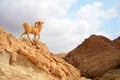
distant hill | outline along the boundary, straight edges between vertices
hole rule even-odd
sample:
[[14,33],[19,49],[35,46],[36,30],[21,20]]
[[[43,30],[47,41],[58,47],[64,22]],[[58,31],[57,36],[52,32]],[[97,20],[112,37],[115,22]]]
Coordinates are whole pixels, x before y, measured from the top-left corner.
[[94,78],[104,73],[109,70],[116,68],[120,65],[120,37],[116,38],[118,39],[113,40],[113,41],[103,36],[99,35],[91,35],[90,37],[84,40],[84,42],[77,47],[75,49],[68,53],[68,54],[65,58],[65,60],[73,65],[81,71],[81,75],[84,76],[91,78]]
[[57,54],[54,54],[56,57],[63,58],[68,54],[66,53],[61,53]]

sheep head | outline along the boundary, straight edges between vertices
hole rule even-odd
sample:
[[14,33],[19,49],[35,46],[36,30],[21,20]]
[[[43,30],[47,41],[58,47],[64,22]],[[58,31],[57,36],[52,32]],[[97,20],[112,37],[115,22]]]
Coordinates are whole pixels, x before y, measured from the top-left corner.
[[44,24],[44,22],[40,21],[36,21],[35,24],[35,26],[38,26]]

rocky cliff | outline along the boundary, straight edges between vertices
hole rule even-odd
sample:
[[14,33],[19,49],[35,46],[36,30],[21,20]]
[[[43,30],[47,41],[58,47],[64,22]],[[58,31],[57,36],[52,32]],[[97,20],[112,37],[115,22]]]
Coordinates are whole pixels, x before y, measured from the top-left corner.
[[3,29],[0,26],[0,80],[82,80],[80,74],[79,70],[78,70],[75,68],[70,64],[69,64],[62,59],[56,57],[51,53],[50,52],[45,44],[36,40],[33,40],[33,42],[30,41],[26,38],[17,39],[11,34],[7,32]]
[[81,71],[81,75],[84,76],[92,78],[94,78],[104,73],[109,70],[116,68],[120,65],[120,48],[119,44],[120,40],[119,38],[114,40],[115,41],[112,41],[107,38],[103,36],[92,35],[92,36],[88,37],[90,38],[85,39],[85,41],[80,45],[76,48],[70,52],[68,54],[65,58],[65,60],[73,65]]

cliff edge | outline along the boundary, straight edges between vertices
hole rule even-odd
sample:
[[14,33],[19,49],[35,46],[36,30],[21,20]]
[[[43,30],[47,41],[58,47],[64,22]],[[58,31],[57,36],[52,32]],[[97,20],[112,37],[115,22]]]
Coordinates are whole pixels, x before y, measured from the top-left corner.
[[0,26],[0,80],[81,80],[80,72],[70,64],[69,64],[65,61],[62,59],[56,57],[51,53],[50,52],[45,44],[36,40],[33,40],[34,43],[33,43],[26,38],[17,39],[11,34],[7,32],[3,29]]

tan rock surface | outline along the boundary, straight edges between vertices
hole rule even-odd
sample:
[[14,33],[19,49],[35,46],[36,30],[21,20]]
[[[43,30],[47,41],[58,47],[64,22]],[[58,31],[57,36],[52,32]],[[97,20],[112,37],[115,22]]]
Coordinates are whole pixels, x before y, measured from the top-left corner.
[[62,59],[56,57],[51,53],[49,51],[46,45],[43,43],[36,40],[33,40],[34,44],[26,38],[17,39],[9,33],[5,31],[0,27],[0,80],[81,80],[80,74],[79,70],[78,70],[75,68],[70,64],[69,64]]
[[63,58],[68,54],[66,53],[61,53],[57,54],[53,54],[57,57],[65,59]]
[[[120,64],[120,49],[118,49],[114,42],[108,39],[103,36],[99,36],[94,35],[90,36],[87,40],[86,38],[85,41],[80,45],[72,51],[70,52],[69,53],[65,58],[65,60],[72,64],[73,65],[81,71],[81,75],[84,76],[88,77],[93,78],[102,74],[109,70],[114,69],[112,68],[117,68]],[[118,43],[118,40],[117,41]]]

